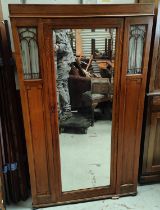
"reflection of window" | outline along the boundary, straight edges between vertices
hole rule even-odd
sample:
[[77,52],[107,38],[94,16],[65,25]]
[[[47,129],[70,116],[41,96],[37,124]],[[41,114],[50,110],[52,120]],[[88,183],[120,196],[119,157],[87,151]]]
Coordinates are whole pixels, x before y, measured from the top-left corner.
[[21,46],[22,60],[24,76],[24,79],[37,79],[40,77],[39,68],[38,48],[37,43],[37,32],[35,28],[20,28],[19,30],[19,34]]
[[129,55],[128,60],[129,58],[128,65],[128,74],[141,74],[142,72],[142,64],[143,54],[145,39],[145,35],[146,29],[145,25],[134,25],[130,27],[129,47]]
[[72,47],[73,45],[74,53],[76,50],[76,55],[80,55],[85,56],[89,58],[92,53],[94,58],[95,57],[95,51],[100,53],[101,54],[106,54],[109,59],[114,59],[115,55],[115,47],[116,41],[115,43],[116,33],[116,29],[114,28],[111,28],[107,29],[83,29],[73,30],[74,37]]

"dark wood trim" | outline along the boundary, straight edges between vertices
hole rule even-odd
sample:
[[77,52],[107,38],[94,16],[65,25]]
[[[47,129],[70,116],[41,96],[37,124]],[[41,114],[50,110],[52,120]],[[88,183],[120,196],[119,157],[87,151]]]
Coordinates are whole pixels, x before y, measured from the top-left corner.
[[[45,20],[45,18],[43,21],[44,25],[51,25],[49,26],[53,29],[64,28],[70,28],[79,29],[79,25],[81,28],[81,29],[90,28],[94,27],[95,24],[97,28],[106,28],[106,24],[107,22],[107,27],[111,28],[111,27],[115,28],[119,27],[122,23],[122,18],[118,17],[120,18],[114,17],[115,18],[109,17],[92,17],[84,18],[76,17],[72,18],[68,17],[62,20],[62,19],[58,17],[59,18],[54,18]],[[18,18],[16,19],[17,25],[21,24],[19,19]],[[108,21],[109,20],[111,21]]]
[[89,198],[81,199],[66,201],[54,203],[46,204],[33,205],[34,208],[41,208],[45,207],[46,209],[46,207],[59,206],[71,204],[75,204],[87,202],[94,201],[109,199],[109,198],[112,199],[117,199],[121,197],[128,196],[133,196],[137,195],[137,191],[129,193],[128,192],[121,194],[116,194],[116,195],[114,194],[102,196],[100,196]]
[[[94,17],[121,16],[134,16],[141,15],[139,16],[146,15],[154,15],[154,5],[152,4],[119,4],[113,5],[115,4],[105,5],[75,5],[32,5],[34,4],[30,5],[29,4],[25,5],[9,4],[9,9],[10,17],[45,17],[43,18],[64,17]],[[64,13],[65,10],[65,15]]]
[[144,175],[140,176],[140,181],[139,179],[141,185],[142,184],[147,184],[152,183],[156,183],[160,182],[160,174],[158,175],[159,174],[155,174],[151,175],[153,174],[147,174],[149,175]]

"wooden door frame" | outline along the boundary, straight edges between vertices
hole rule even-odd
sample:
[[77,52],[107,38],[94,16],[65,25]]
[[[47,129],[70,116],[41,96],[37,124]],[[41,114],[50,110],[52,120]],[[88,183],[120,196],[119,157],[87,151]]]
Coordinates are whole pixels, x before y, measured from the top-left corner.
[[[86,199],[92,197],[97,197],[109,195],[114,195],[116,191],[116,171],[117,153],[118,131],[118,127],[116,123],[119,119],[118,115],[119,111],[119,95],[121,67],[122,49],[122,44],[121,40],[123,39],[123,24],[124,18],[106,18],[89,18],[85,21],[81,18],[77,18],[76,21],[70,18],[68,20],[67,18],[63,19],[60,18],[44,21],[45,28],[44,33],[45,41],[44,39],[45,52],[50,52],[44,57],[48,60],[44,63],[47,68],[51,74],[47,76],[52,78],[52,84],[54,84],[53,91],[50,95],[54,95],[54,101],[52,101],[54,108],[52,127],[54,127],[56,132],[54,131],[55,136],[53,138],[53,145],[55,145],[54,149],[55,159],[56,160],[54,165],[55,167],[54,171],[58,172],[57,173],[57,177],[61,178],[60,165],[59,137],[58,128],[57,103],[55,93],[56,95],[56,78],[54,66],[53,56],[54,54],[52,45],[53,41],[52,37],[53,29],[59,28],[85,29],[83,28],[117,28],[116,39],[116,46],[117,46],[116,50],[115,71],[116,73],[114,79],[114,97],[113,108],[115,115],[113,115],[112,127],[112,131],[111,164],[111,182],[110,186],[105,187],[101,187],[86,189],[67,192],[62,192],[61,181],[60,179],[55,180],[55,183],[57,183],[58,194],[57,195],[59,202],[63,202],[71,200],[75,200]],[[52,65],[46,66],[48,61]]]
[[[29,124],[29,114],[27,110],[27,103],[25,87],[26,83],[23,78],[22,65],[19,40],[17,29],[19,27],[36,27],[38,32],[38,41],[40,53],[41,62],[40,63],[40,68],[42,71],[42,79],[44,83],[45,91],[44,93],[49,94],[48,100],[49,104],[48,113],[52,109],[51,126],[53,129],[53,125],[58,129],[58,123],[57,108],[55,103],[56,99],[56,93],[54,81],[55,81],[55,77],[53,59],[52,38],[51,31],[53,25],[57,24],[57,28],[67,28],[71,27],[76,28],[82,28],[86,27],[86,24],[90,23],[90,28],[96,27],[105,28],[109,26],[112,27],[119,27],[119,36],[117,36],[117,40],[121,47],[117,49],[117,55],[120,55],[117,59],[117,70],[119,68],[119,72],[117,71],[117,76],[116,81],[118,85],[115,88],[116,98],[114,101],[114,110],[117,103],[119,104],[119,100],[120,96],[118,92],[118,88],[121,82],[120,77],[122,54],[123,56],[122,48],[124,27],[122,19],[129,17],[138,17],[153,16],[154,12],[154,6],[150,4],[132,4],[128,5],[52,5],[9,5],[10,16],[15,44],[15,52],[20,88],[26,137],[31,180],[33,204],[34,207],[40,207],[61,204],[65,203],[92,200],[110,197],[120,194],[126,195],[130,193],[134,195],[136,186],[127,191],[128,190],[122,192],[119,190],[121,186],[121,173],[116,173],[121,169],[123,149],[122,147],[123,139],[118,137],[118,131],[120,127],[115,127],[115,121],[118,120],[118,124],[120,124],[119,113],[116,113],[116,117],[113,121],[113,126],[115,129],[114,143],[112,143],[112,154],[115,153],[112,159],[113,165],[112,173],[116,172],[112,178],[111,184],[113,183],[112,187],[108,190],[107,188],[92,189],[87,191],[83,190],[63,193],[60,191],[61,187],[60,175],[60,167],[58,167],[56,161],[60,163],[60,159],[56,157],[60,157],[59,146],[58,133],[52,129],[50,139],[46,140],[46,143],[48,150],[46,150],[48,159],[48,173],[49,187],[48,185],[49,192],[48,197],[38,197],[36,190],[36,185],[35,166],[33,161],[35,157],[33,152],[31,132]],[[79,20],[80,23],[77,27],[77,22],[74,20]],[[120,23],[117,24],[116,20],[121,20]],[[103,18],[106,22],[102,24]],[[91,20],[96,20],[93,22],[91,24]],[[43,72],[47,70],[47,74]]]

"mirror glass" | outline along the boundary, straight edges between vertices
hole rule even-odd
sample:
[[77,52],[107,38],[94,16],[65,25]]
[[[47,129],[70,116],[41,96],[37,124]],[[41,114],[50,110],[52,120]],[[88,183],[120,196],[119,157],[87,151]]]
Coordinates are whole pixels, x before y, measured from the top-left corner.
[[53,30],[53,39],[54,57],[56,76],[57,100],[59,123],[60,158],[61,162],[61,169],[62,191],[69,191],[90,188],[101,187],[110,185],[111,161],[111,147],[112,125],[112,112],[114,81],[114,68],[116,41],[116,28],[108,28],[104,29],[63,29]]

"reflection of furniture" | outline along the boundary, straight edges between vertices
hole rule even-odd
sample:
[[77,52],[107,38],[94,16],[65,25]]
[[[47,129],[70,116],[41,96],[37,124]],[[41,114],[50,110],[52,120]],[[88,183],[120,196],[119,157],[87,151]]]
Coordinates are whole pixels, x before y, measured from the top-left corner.
[[[104,95],[109,94],[107,95],[111,95],[113,91],[111,87],[113,87],[113,85],[110,85],[110,87],[107,91],[107,87],[104,87],[106,82],[108,83],[107,86],[113,79],[113,74],[111,79],[110,77],[110,81],[106,78],[107,79],[101,78],[93,78],[89,77],[81,76],[78,69],[76,69],[72,68],[70,72],[69,81],[68,79],[69,84],[69,88],[70,98],[72,110],[75,110],[83,107],[86,100],[84,100],[84,97],[89,98],[91,98],[95,97],[93,101],[101,100],[99,99],[106,101]],[[114,63],[112,63],[108,60],[97,60],[93,62],[92,61],[92,55],[91,56],[91,57],[86,68],[86,72],[87,71],[91,63],[91,61],[92,63],[93,73],[94,75],[98,75],[101,77],[102,66],[105,70],[107,67],[107,65],[109,65],[113,68],[114,67]],[[92,91],[91,88],[91,82],[92,84]],[[91,96],[91,91],[92,93],[92,97]],[[105,77],[107,77],[106,74]],[[105,91],[102,90],[104,89]],[[94,92],[94,96],[93,94]]]
[[[107,78],[111,79],[108,81],[112,82],[113,81],[114,73],[114,61],[106,60],[104,61],[106,62],[99,62],[100,73],[103,78]],[[98,63],[98,61],[96,62]]]
[[[144,115],[144,134],[142,137],[141,160],[140,174],[139,179],[140,177],[140,183],[159,182],[160,182],[160,34],[159,30],[160,20],[160,2],[159,0],[159,6],[156,1],[156,7],[158,6],[158,13],[154,20],[155,26],[153,29],[153,39],[151,51],[151,58],[150,56],[151,61],[150,64],[149,69],[151,69],[151,77],[149,83],[149,92],[146,97],[146,109]],[[157,9],[156,8],[156,13],[157,13]]]
[[114,67],[114,60],[112,63],[110,60],[106,59],[105,60],[103,59],[104,60],[98,59],[96,59],[96,61],[100,69],[106,69],[109,64],[113,69]]
[[112,100],[113,92],[112,85],[110,83],[108,78],[92,78],[91,81],[91,91],[86,91],[83,95],[82,99],[84,106],[92,108],[91,109],[92,117],[91,119],[91,123],[93,127],[94,121],[94,110],[99,103],[107,101]]
[[87,134],[87,130],[89,126],[90,128],[90,121],[87,116],[84,116],[79,113],[73,112],[72,115],[73,113],[72,117],[64,121],[60,122],[60,133],[66,133]]
[[91,80],[90,78],[78,76],[70,75],[69,80],[69,91],[71,104],[72,110],[75,110],[82,107],[83,106],[82,101],[82,97],[83,93],[90,90],[91,88]]

